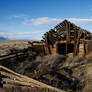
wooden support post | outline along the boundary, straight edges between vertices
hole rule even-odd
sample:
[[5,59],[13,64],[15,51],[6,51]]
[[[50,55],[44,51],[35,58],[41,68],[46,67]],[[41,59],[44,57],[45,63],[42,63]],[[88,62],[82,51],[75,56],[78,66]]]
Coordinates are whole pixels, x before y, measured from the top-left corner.
[[74,42],[74,51],[73,56],[76,56],[76,48],[77,36],[78,36],[77,33],[77,29],[75,27],[74,32],[74,39],[75,37]]
[[46,55],[45,49],[45,45],[43,45],[43,54]]
[[85,32],[84,34],[84,38],[83,42],[84,46],[84,57],[86,54],[86,48],[85,37]]
[[2,80],[1,69],[0,70],[0,88],[3,88],[3,84]]
[[75,43],[74,50],[75,48],[74,52],[74,56],[77,56],[79,51],[80,38],[82,33],[81,34],[81,29],[77,34],[77,36],[75,40]]
[[49,41],[48,34],[46,34],[45,37],[46,48],[47,48],[49,54],[51,54]]
[[66,33],[67,31],[66,40],[66,55],[68,52],[68,46],[70,39],[70,23],[67,23],[66,21]]
[[56,81],[56,87],[58,87],[58,85],[59,81],[57,79]]

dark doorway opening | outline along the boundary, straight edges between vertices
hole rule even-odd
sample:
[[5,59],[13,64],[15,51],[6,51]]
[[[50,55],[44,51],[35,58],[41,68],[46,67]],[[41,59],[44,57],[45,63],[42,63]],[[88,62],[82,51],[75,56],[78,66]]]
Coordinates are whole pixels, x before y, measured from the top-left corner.
[[[56,49],[58,54],[64,54],[65,56],[66,52],[66,43],[58,43],[56,47],[58,48]],[[74,44],[70,43],[69,42],[67,49],[68,50],[67,53],[73,53],[74,48]]]
[[69,43],[68,46],[68,53],[73,53],[74,49],[74,44],[73,43]]
[[58,43],[56,47],[58,48],[56,49],[58,54],[66,54],[66,43]]

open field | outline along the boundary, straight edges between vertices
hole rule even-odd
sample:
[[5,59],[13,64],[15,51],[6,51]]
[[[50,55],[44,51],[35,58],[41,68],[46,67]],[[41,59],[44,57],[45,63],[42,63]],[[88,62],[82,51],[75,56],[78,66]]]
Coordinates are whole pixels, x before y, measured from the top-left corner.
[[[91,86],[91,83],[88,81],[92,79],[91,77],[92,73],[91,71],[92,65],[92,53],[90,53],[84,57],[77,57],[79,56],[74,57],[63,55],[49,55],[41,56],[38,54],[33,59],[30,57],[34,57],[35,54],[32,55],[34,56],[29,56],[35,51],[30,52],[30,50],[27,51],[29,52],[25,52],[25,55],[24,55],[17,57],[15,53],[15,55],[14,58],[8,58],[3,61],[2,59],[0,62],[0,68],[2,68],[1,75],[6,76],[4,77],[3,78],[4,83],[5,81],[4,87],[2,90],[5,92],[7,91],[5,90],[9,90],[9,92],[29,92],[28,90],[31,90],[32,92],[40,92],[38,91],[32,91],[34,89],[30,88],[34,86],[38,87],[38,88],[37,90],[42,90],[40,89],[46,87],[52,89],[53,89],[53,87],[57,89],[57,90],[60,89],[60,91],[58,92],[92,92],[87,90],[92,90],[90,86]],[[23,49],[28,47],[28,41],[10,41],[8,42],[1,42],[0,46],[4,48],[8,47],[7,48],[8,52],[10,49],[11,48],[15,48],[22,51]],[[5,49],[2,49],[2,53],[0,54],[4,55],[8,53],[5,53]],[[19,90],[16,89],[19,88]],[[0,59],[2,58],[1,56]],[[55,89],[54,91],[56,92]],[[17,55],[19,55],[18,53]],[[50,92],[52,92],[51,90]],[[17,45],[14,45],[15,44]],[[26,54],[27,53],[27,56]]]
[[0,55],[4,55],[9,53],[11,49],[23,49],[28,47],[28,41],[24,41],[20,40],[21,41],[1,41],[0,44]]

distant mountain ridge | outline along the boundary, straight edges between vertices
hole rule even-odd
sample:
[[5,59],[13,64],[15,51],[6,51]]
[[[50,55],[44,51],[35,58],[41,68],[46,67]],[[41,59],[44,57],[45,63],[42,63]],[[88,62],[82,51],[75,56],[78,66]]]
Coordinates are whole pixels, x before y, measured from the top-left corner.
[[8,38],[2,37],[0,37],[0,41],[4,41],[8,40]]

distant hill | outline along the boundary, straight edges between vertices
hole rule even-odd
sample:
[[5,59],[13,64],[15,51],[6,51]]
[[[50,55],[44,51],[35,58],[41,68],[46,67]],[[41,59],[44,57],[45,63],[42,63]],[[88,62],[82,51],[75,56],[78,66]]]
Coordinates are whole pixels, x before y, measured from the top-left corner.
[[8,38],[2,37],[0,37],[0,41],[4,41],[8,40]]

